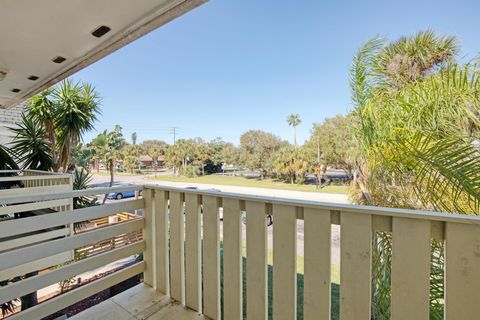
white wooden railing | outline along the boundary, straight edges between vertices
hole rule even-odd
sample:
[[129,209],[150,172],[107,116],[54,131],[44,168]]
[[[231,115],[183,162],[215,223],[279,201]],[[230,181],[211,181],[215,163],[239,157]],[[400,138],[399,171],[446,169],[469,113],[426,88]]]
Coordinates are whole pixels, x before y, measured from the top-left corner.
[[[43,192],[68,192],[73,190],[71,174],[57,173],[34,170],[0,170],[0,198],[8,196],[13,196],[17,195],[24,196],[32,193]],[[36,230],[22,234],[13,234],[9,236],[0,233],[0,251],[10,250],[14,248],[73,234],[73,224],[66,224],[53,228],[48,228],[41,230]],[[64,198],[50,201],[36,202],[25,201],[14,206],[5,207],[0,200],[0,220],[13,219],[15,214],[19,214],[34,211],[38,213],[44,213],[53,210],[60,212],[68,211],[73,208],[73,198]],[[13,278],[25,274],[25,270],[30,270],[41,269],[50,265],[63,263],[73,258],[73,250],[69,250],[49,257],[45,257],[41,259],[5,270],[0,273],[0,281]],[[10,188],[1,188],[7,186]]]
[[[0,182],[15,181],[23,183],[23,188],[36,188],[34,189],[30,189],[30,192],[43,191],[50,191],[55,192],[59,191],[72,190],[72,174],[49,172],[37,170],[24,169],[22,170],[0,170]],[[15,194],[17,189],[11,189],[9,190],[0,190],[0,195]],[[12,174],[12,176],[3,176],[6,174]]]
[[[95,230],[0,253],[0,271],[42,258],[137,230],[143,229],[143,240],[77,262],[0,288],[0,303],[15,298],[66,278],[136,253],[143,251],[143,261],[106,277],[49,300],[14,316],[15,319],[35,319],[45,316],[143,271],[145,283],[170,296],[184,305],[212,319],[243,319],[243,290],[246,290],[246,315],[248,319],[266,319],[268,311],[268,250],[273,250],[273,319],[297,319],[297,221],[304,220],[304,266],[303,311],[304,319],[331,319],[331,225],[341,225],[340,263],[340,320],[371,319],[371,272],[372,236],[375,231],[390,231],[393,237],[391,295],[391,319],[428,319],[431,238],[445,243],[445,319],[477,319],[480,312],[480,217],[396,209],[335,204],[156,186],[146,186],[143,190],[143,198],[111,203],[91,208],[8,221],[0,223],[0,233],[9,235],[107,216],[117,212],[144,208],[142,218]],[[120,188],[116,187],[60,193],[41,193],[0,198],[9,207],[25,201],[50,201],[74,196],[98,194],[141,187]],[[273,247],[268,249],[266,215],[273,214]],[[246,244],[246,289],[242,283],[243,245]],[[220,268],[222,240],[223,244],[223,275]],[[223,276],[223,294],[220,285]],[[242,215],[247,218],[244,225]]]
[[[139,218],[77,234],[58,234],[55,238],[38,240],[27,246],[20,246],[0,251],[0,276],[1,280],[9,279],[10,270],[21,270],[22,274],[45,269],[41,274],[14,282],[0,288],[0,304],[7,302],[69,278],[143,251],[146,247],[144,241],[138,241],[127,244],[109,251],[94,255],[82,260],[53,269],[47,269],[59,263],[52,258],[75,249],[141,230],[144,226],[144,218]],[[0,222],[0,247],[3,239],[47,229],[100,218],[122,212],[144,208],[144,199],[133,199],[124,201],[112,203],[81,209],[65,211],[58,211],[46,214],[18,219],[12,219]],[[120,271],[51,299],[19,313],[13,314],[12,319],[40,319],[144,271],[144,262],[139,262]],[[142,190],[141,186],[130,186],[126,187],[99,188],[76,191],[56,192],[42,192],[18,194],[7,196],[0,196],[0,204],[4,205],[1,209],[10,212],[22,211],[32,207],[57,207],[57,202],[75,197],[84,196],[101,195],[111,192]]]
[[[242,319],[242,291],[246,289],[246,319],[266,319],[268,310],[267,241],[266,214],[273,214],[273,319],[296,319],[297,311],[297,243],[297,220],[304,220],[304,295],[303,311],[304,319],[331,319],[331,225],[341,225],[340,265],[340,320],[371,319],[371,274],[372,236],[374,231],[388,231],[393,235],[391,290],[391,319],[429,319],[429,298],[431,239],[439,240],[445,244],[445,319],[479,319],[480,313],[480,217],[386,208],[333,204],[287,199],[272,198],[155,186],[149,186],[144,190],[146,227],[144,231],[144,239],[154,247],[146,252],[145,282],[211,319],[221,319],[220,260],[220,243],[223,238],[223,319]],[[246,241],[246,288],[242,288],[242,247]],[[242,225],[242,216],[246,213],[246,224]],[[246,239],[241,238],[245,227]],[[223,223],[223,236],[219,230]],[[222,211],[223,222],[219,218]]]

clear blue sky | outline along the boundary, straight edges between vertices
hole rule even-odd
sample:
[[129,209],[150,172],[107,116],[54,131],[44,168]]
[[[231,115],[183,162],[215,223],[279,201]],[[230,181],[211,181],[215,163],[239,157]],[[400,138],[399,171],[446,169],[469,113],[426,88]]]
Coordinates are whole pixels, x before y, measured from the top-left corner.
[[425,29],[432,29],[441,34],[456,35],[461,42],[463,60],[473,59],[480,51],[479,23],[480,1],[436,1],[410,0],[406,1],[270,0],[213,0],[125,47],[75,75],[74,79],[94,83],[103,98],[102,108],[103,114],[96,125],[96,132],[91,132],[84,137],[87,142],[105,128],[111,130],[116,123],[122,126],[128,140],[133,131],[137,131],[139,141],[156,138],[172,143],[167,127],[180,126],[180,139],[199,136],[209,140],[217,136],[238,144],[240,134],[251,129],[259,129],[271,132],[291,141],[291,131],[286,122],[287,114],[298,113],[303,121],[298,130],[298,139],[300,143],[308,138],[312,124],[334,115],[347,113],[351,108],[348,80],[348,70],[354,53],[363,42],[379,33],[393,39]]

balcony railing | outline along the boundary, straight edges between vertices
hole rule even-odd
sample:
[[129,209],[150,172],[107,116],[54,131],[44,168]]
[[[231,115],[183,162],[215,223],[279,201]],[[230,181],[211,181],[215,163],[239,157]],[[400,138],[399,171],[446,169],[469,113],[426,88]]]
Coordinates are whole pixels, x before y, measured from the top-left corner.
[[[445,243],[445,319],[476,319],[480,313],[478,294],[480,287],[480,217],[397,209],[335,204],[156,186],[145,186],[142,198],[109,203],[93,207],[0,222],[1,238],[108,216],[120,212],[141,209],[143,217],[77,234],[71,234],[0,252],[0,272],[80,247],[142,230],[144,239],[122,245],[113,249],[5,286],[0,288],[0,303],[6,302],[78,274],[143,251],[143,260],[100,279],[53,298],[15,315],[11,319],[40,319],[135,275],[143,273],[145,283],[186,306],[212,319],[243,319],[243,291],[246,290],[246,315],[248,319],[266,319],[268,311],[268,271],[267,215],[273,215],[273,307],[273,319],[295,319],[297,314],[297,222],[304,219],[304,271],[303,310],[304,319],[331,319],[331,225],[341,225],[340,261],[340,316],[342,320],[371,319],[371,294],[372,236],[375,231],[386,231],[392,233],[391,319],[429,319],[429,307],[431,239]],[[62,192],[38,192],[0,197],[0,201],[11,213],[27,203],[37,203],[112,192],[138,190],[142,188],[130,186]],[[246,244],[246,270],[243,269],[244,244]],[[243,288],[243,272],[246,272],[246,288]]]

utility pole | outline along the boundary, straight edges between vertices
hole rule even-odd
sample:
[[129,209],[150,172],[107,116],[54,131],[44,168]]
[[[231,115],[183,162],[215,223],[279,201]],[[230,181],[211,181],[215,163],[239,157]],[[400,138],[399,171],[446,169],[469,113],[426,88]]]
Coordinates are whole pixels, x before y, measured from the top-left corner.
[[173,135],[173,145],[177,144],[176,143],[176,136],[178,129],[181,129],[178,127],[171,127],[169,131],[169,133]]

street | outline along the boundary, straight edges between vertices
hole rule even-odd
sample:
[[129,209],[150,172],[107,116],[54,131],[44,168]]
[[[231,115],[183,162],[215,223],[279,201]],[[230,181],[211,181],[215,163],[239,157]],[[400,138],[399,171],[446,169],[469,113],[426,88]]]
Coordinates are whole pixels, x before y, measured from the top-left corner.
[[[117,175],[115,178],[115,184],[153,184],[176,187],[188,187],[186,186],[196,187],[199,189],[215,189],[223,192],[247,194],[262,196],[293,199],[317,201],[335,203],[349,203],[348,195],[342,194],[297,191],[235,186],[216,185],[210,184],[162,181],[160,182],[153,180],[153,176],[151,177],[143,175]],[[340,264],[340,227],[336,225],[332,225],[332,264]],[[304,220],[297,220],[297,254],[302,257],[304,253]],[[109,182],[109,176],[94,174],[92,184],[104,184]],[[267,228],[268,232],[267,239],[269,249],[273,249],[273,226]],[[243,228],[243,239],[246,240],[245,228]]]

